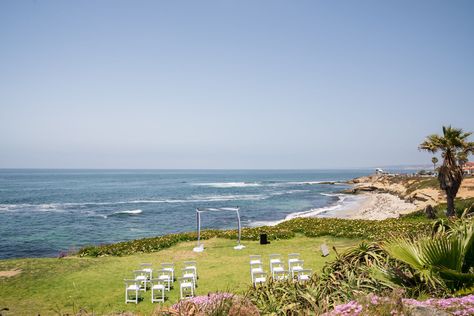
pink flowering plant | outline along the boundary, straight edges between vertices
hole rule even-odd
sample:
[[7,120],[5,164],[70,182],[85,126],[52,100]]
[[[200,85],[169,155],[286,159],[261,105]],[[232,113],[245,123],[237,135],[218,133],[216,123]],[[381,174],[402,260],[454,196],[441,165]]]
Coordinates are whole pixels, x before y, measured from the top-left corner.
[[256,316],[260,315],[258,309],[245,298],[231,293],[221,292],[223,293],[209,293],[208,295],[198,296],[188,299],[182,300],[175,304],[165,313],[158,313],[159,315],[194,316],[216,316],[221,315],[236,316],[241,315]]
[[211,293],[207,295],[197,296],[186,300],[182,300],[172,306],[173,309],[178,310],[182,309],[182,307],[191,304],[197,305],[199,309],[205,310],[214,307],[215,305],[227,300],[231,301],[235,294],[227,293]]
[[369,295],[359,300],[353,300],[347,303],[335,306],[333,310],[322,315],[325,316],[353,316],[366,315],[375,316],[384,315],[397,316],[408,315],[410,310],[417,307],[427,308],[428,311],[438,310],[446,312],[452,315],[463,316],[474,315],[474,295],[470,295],[462,297],[444,298],[433,298],[422,301],[421,300],[401,298],[400,296],[382,297],[375,295]]

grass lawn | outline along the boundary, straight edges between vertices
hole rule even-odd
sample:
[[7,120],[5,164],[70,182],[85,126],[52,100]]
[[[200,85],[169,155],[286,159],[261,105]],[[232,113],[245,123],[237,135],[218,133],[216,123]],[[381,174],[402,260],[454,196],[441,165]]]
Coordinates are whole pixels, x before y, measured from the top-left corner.
[[[261,254],[267,264],[265,268],[268,272],[268,254],[279,253],[285,257],[288,253],[299,252],[307,267],[317,272],[325,263],[335,257],[334,251],[326,258],[321,257],[318,246],[325,241],[329,247],[335,246],[340,252],[358,243],[359,240],[328,237],[310,238],[298,236],[293,239],[273,241],[268,245],[259,245],[257,241],[245,241],[246,248],[240,251],[234,250],[235,240],[221,239],[205,240],[205,252],[197,254],[191,251],[196,242],[184,242],[159,252],[121,257],[84,258],[72,257],[57,259],[53,258],[0,260],[0,271],[21,269],[21,273],[12,277],[0,277],[0,310],[5,307],[10,310],[0,315],[54,315],[78,312],[80,308],[100,315],[117,312],[128,311],[143,315],[149,315],[157,305],[150,302],[150,290],[143,294],[144,300],[137,305],[124,303],[124,278],[131,278],[133,270],[138,269],[140,262],[151,262],[156,270],[161,262],[175,262],[178,276],[184,260],[197,260],[199,277],[197,295],[203,295],[209,292],[223,291],[241,292],[251,285],[248,260],[250,254]],[[167,305],[175,303],[179,297],[179,285],[175,281],[175,287],[168,294]]]

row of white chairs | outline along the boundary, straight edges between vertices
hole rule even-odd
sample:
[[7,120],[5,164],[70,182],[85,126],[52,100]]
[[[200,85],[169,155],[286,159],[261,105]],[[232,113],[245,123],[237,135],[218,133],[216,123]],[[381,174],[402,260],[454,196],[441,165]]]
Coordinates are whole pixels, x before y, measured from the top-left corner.
[[[272,279],[277,281],[286,280],[290,278],[299,281],[306,281],[310,279],[313,270],[304,268],[304,261],[300,259],[299,253],[292,253],[288,255],[288,269],[285,269],[285,265],[280,254],[273,254],[269,255],[269,262],[271,275]],[[257,284],[266,282],[267,278],[267,274],[263,269],[263,264],[261,255],[250,255],[250,271],[252,283],[256,286]]]
[[[130,302],[138,304],[138,302],[141,291],[146,292],[149,286],[151,289],[151,302],[165,302],[165,291],[170,291],[176,278],[175,277],[175,267],[174,263],[162,263],[159,270],[152,270],[152,264],[148,263],[142,263],[139,270],[133,271],[134,277],[133,279],[125,279],[125,304]],[[197,286],[198,273],[197,275],[197,263],[194,261],[185,261],[182,271],[182,276],[178,278],[180,285],[180,298],[182,299],[194,296],[195,289]]]

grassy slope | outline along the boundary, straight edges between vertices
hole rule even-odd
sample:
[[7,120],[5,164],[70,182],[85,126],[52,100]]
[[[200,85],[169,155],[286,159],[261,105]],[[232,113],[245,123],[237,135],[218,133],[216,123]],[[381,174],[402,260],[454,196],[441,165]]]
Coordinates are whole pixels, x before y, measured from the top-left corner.
[[[150,314],[156,305],[151,304],[149,291],[143,295],[144,300],[137,305],[124,303],[124,286],[122,280],[131,276],[131,272],[142,262],[151,262],[156,268],[159,263],[173,261],[180,270],[183,261],[197,259],[199,276],[197,294],[206,294],[211,291],[221,291],[230,290],[234,292],[245,290],[250,284],[248,258],[249,254],[262,254],[267,262],[269,253],[279,253],[283,255],[294,252],[300,252],[306,266],[316,271],[335,256],[332,251],[330,257],[322,258],[319,253],[319,245],[324,241],[341,251],[359,242],[355,240],[328,237],[312,238],[298,236],[293,239],[274,241],[269,245],[261,246],[255,241],[245,241],[246,249],[238,251],[232,249],[236,241],[224,239],[213,239],[205,241],[206,249],[204,253],[198,254],[191,252],[194,242],[185,242],[159,252],[122,257],[80,258],[73,257],[61,259],[20,259],[0,261],[0,271],[20,268],[23,272],[19,275],[9,278],[0,278],[0,309],[6,307],[11,310],[3,315],[44,315],[70,313],[82,308],[100,314],[123,311],[138,312],[145,315]],[[175,287],[169,294],[168,304],[176,302],[179,295],[179,289],[176,282]]]
[[[466,208],[471,208],[472,212],[474,211],[474,198],[470,198],[466,199],[455,199],[455,207],[457,215],[460,217]],[[446,218],[446,210],[447,206],[446,203],[441,203],[434,207],[437,218]],[[425,220],[426,218],[424,210],[421,210],[402,216],[402,218],[407,219],[416,219]]]

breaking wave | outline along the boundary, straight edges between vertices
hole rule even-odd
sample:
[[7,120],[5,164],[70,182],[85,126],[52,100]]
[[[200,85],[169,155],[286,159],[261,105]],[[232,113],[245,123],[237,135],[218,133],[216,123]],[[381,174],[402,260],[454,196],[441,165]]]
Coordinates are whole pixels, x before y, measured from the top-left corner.
[[317,208],[312,208],[308,210],[297,212],[292,213],[288,214],[285,218],[281,220],[269,221],[259,221],[251,222],[250,226],[254,227],[263,226],[273,226],[277,225],[282,222],[296,218],[307,217],[319,217],[336,216],[337,212],[349,210],[354,206],[360,202],[364,197],[362,196],[355,196],[346,194],[338,193],[319,193],[322,195],[332,197],[337,197],[337,201],[331,205]]

